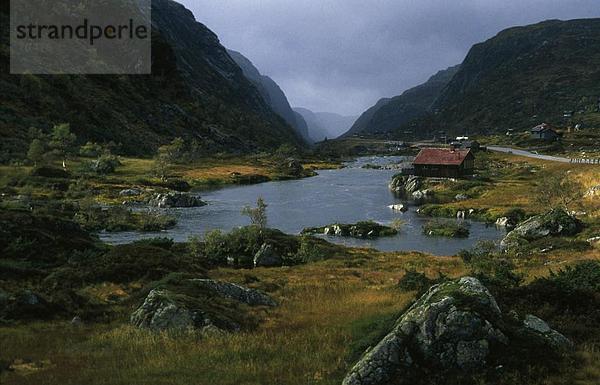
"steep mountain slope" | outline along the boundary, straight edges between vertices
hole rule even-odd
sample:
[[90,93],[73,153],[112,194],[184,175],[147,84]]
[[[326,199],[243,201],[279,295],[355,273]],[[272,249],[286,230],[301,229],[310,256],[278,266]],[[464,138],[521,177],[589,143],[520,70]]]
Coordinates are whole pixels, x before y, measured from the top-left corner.
[[380,99],[377,104],[366,111],[361,115],[345,136],[356,134],[379,134],[389,132],[414,119],[422,116],[428,113],[432,105],[444,88],[456,73],[459,66],[455,66],[439,72],[430,78],[427,82],[406,91],[401,95],[388,99]]
[[261,74],[251,61],[237,51],[228,50],[229,54],[242,70],[245,76],[256,86],[264,100],[269,104],[273,111],[279,115],[290,125],[307,141],[311,141],[308,131],[306,127],[306,123],[302,117],[298,117],[292,109],[285,94],[274,80],[267,76]]
[[0,16],[0,134],[3,138],[0,147],[1,158],[18,157],[31,139],[27,134],[29,126],[48,130],[53,124],[68,122],[81,141],[115,142],[120,144],[124,153],[143,155],[151,154],[157,146],[177,136],[198,140],[208,153],[219,151],[250,151],[260,148],[273,148],[285,142],[302,145],[302,140],[285,121],[275,114],[219,42],[218,37],[202,24],[196,21],[192,13],[180,4],[170,0],[152,0],[153,48],[153,74],[146,76],[9,76],[9,42],[8,3],[3,1]]
[[528,128],[543,121],[560,126],[587,120],[591,115],[597,114],[600,108],[600,18],[565,21],[552,20],[533,25],[506,29],[488,41],[475,45],[468,54],[460,69],[437,100],[434,106],[440,112],[431,122],[456,134],[467,128],[472,132],[484,133],[501,132],[508,128]]
[[356,119],[354,116],[344,116],[339,114],[327,112],[314,112],[305,108],[300,108],[298,107],[293,110],[302,115],[308,126],[309,134],[314,141],[321,141],[327,138],[329,139],[336,138],[345,133]]

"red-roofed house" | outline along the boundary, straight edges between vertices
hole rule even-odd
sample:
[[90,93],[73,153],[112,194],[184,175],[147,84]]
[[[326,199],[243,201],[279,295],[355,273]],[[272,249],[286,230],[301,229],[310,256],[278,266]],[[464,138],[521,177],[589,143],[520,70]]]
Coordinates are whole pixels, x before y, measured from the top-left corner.
[[470,149],[427,148],[421,150],[413,162],[414,174],[418,176],[429,177],[437,177],[456,178],[473,174],[474,164],[474,156]]

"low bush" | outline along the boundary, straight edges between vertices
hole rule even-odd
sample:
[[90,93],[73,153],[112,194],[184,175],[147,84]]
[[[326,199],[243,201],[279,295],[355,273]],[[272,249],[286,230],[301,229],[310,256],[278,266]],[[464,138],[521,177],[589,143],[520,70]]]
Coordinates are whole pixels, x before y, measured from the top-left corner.
[[432,236],[439,236],[459,238],[464,238],[468,237],[470,233],[468,226],[464,223],[459,222],[451,220],[433,220],[423,225],[422,230],[425,235]]
[[424,273],[419,272],[414,269],[406,270],[404,276],[398,280],[398,288],[404,291],[417,291],[417,297],[421,295],[427,291],[430,287],[436,284],[446,281],[448,278],[440,273],[439,277],[435,279],[431,279],[427,277]]

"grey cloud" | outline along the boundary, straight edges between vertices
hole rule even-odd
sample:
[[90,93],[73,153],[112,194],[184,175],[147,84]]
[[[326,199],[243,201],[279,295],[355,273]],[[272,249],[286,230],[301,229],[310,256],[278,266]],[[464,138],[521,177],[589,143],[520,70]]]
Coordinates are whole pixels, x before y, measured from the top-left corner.
[[390,0],[306,0],[302,1],[278,0],[180,0],[195,13],[197,19],[217,33],[225,46],[239,51],[252,60],[259,69],[279,83],[293,105],[306,107],[316,111],[329,111],[352,115],[358,115],[381,97],[397,95],[406,89],[422,82],[438,70],[461,62],[472,45],[491,37],[501,30],[511,26],[529,24],[548,19],[568,19],[600,16],[598,0]]

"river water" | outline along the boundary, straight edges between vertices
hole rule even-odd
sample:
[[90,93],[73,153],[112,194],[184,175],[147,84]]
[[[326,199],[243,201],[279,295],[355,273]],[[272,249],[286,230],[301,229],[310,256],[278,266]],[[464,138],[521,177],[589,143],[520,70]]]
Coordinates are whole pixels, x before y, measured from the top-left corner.
[[101,233],[101,239],[110,244],[128,243],[140,239],[160,236],[172,238],[176,241],[184,241],[193,235],[201,236],[213,229],[228,231],[233,228],[249,224],[249,219],[240,213],[245,205],[254,205],[258,197],[262,197],[268,205],[268,226],[292,234],[300,233],[303,228],[321,226],[337,222],[344,223],[353,223],[364,220],[372,220],[389,225],[396,217],[405,222],[397,236],[369,240],[324,236],[328,241],[350,246],[369,247],[384,251],[414,250],[439,255],[453,255],[462,249],[470,248],[480,240],[499,240],[504,234],[504,230],[478,222],[466,221],[470,226],[470,237],[465,239],[423,236],[421,228],[429,219],[421,217],[415,212],[416,208],[411,206],[407,213],[394,212],[387,206],[397,203],[404,203],[388,190],[388,184],[391,178],[399,170],[361,168],[366,164],[390,165],[402,162],[405,158],[391,157],[364,157],[350,163],[344,169],[319,171],[319,176],[297,180],[272,182],[246,186],[234,186],[203,192],[200,197],[209,204],[205,207],[166,210],[178,218],[178,224],[175,228],[158,233],[123,232],[119,233]]

